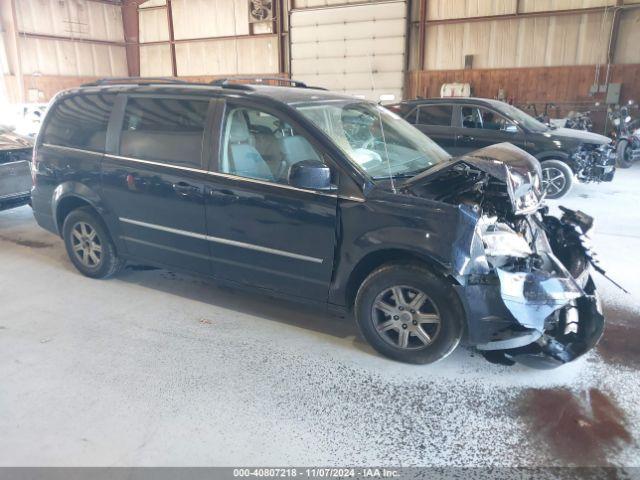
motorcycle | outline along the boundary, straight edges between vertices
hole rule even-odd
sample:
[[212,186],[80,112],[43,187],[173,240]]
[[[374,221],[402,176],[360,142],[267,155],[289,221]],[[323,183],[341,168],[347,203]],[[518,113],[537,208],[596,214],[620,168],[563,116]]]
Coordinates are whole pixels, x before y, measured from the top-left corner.
[[591,111],[579,112],[571,111],[566,119],[565,128],[568,128],[587,131],[592,131],[593,127],[593,123],[590,117]]
[[628,105],[623,106],[610,110],[609,117],[614,128],[612,135],[616,142],[616,155],[617,163],[620,168],[628,168],[632,165],[634,161],[640,160],[640,123],[638,119],[633,119],[629,110],[636,103],[629,101]]

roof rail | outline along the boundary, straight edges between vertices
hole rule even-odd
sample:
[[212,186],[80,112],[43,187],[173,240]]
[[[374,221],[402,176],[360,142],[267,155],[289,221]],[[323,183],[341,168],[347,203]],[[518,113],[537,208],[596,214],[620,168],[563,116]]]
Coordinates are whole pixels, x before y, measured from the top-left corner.
[[292,87],[301,88],[315,88],[313,87],[309,87],[303,82],[287,78],[275,76],[232,76],[234,77],[220,78],[209,83],[212,85],[227,88],[236,88],[245,90],[249,90],[251,89],[250,85],[244,84],[235,84],[230,82],[237,81],[245,81],[250,80],[256,84],[264,84],[267,82],[282,82],[290,84]]
[[81,85],[82,87],[107,85],[130,84],[147,85],[163,83],[172,84],[189,84],[189,82],[172,77],[104,77],[92,82]]

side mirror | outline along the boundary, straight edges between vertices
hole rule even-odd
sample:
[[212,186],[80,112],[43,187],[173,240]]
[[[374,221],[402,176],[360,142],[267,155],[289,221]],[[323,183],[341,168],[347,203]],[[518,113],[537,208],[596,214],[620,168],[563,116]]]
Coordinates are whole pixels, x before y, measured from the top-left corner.
[[512,124],[507,124],[503,127],[503,131],[511,133],[516,133],[518,132],[518,128],[516,125]]
[[319,160],[305,160],[296,163],[291,166],[289,170],[288,179],[289,185],[300,188],[319,190],[336,190],[335,186],[331,184],[331,169]]

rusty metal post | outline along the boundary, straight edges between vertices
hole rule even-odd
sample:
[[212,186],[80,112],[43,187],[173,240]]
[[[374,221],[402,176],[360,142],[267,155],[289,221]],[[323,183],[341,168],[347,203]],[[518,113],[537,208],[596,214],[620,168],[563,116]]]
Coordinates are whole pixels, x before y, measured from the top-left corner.
[[123,26],[125,41],[125,45],[128,72],[129,76],[136,77],[140,76],[140,56],[139,33],[139,20],[138,5],[143,2],[135,0],[125,0],[121,6],[122,14]]
[[175,44],[174,27],[172,5],[172,0],[166,0],[166,10],[168,26],[169,40],[171,60],[172,70],[172,75],[176,78],[178,75],[177,68],[176,51]]

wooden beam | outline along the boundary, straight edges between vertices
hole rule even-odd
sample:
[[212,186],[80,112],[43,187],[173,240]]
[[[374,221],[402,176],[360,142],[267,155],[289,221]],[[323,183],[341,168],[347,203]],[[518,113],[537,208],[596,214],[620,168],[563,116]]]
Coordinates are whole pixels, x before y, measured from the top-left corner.
[[[611,10],[611,6],[595,7],[576,9],[555,10],[532,12],[521,12],[508,14],[470,17],[465,17],[437,20],[425,20],[426,26],[435,25],[465,23],[504,20],[509,20],[519,18],[544,17],[587,14],[592,13],[604,13]],[[640,8],[640,4],[626,4],[618,9],[627,9]],[[413,23],[421,24],[419,20]]]
[[106,45],[123,47],[127,43],[122,42],[94,39],[78,37],[64,36],[59,35],[43,34],[19,31],[17,36],[24,38],[29,38],[49,40],[67,41],[74,42]]
[[172,0],[166,0],[166,13],[168,25],[168,29],[170,46],[170,50],[172,70],[172,74],[175,78],[178,76],[177,67],[176,51],[175,44],[174,27],[172,5]]
[[427,0],[420,0],[419,6],[418,37],[419,47],[418,70],[424,70],[425,62],[425,53],[427,14]]
[[141,2],[136,0],[125,0],[121,8],[126,51],[127,67],[129,76],[140,77],[140,58],[139,35],[139,16],[138,7]]
[[273,37],[276,36],[274,33],[261,33],[257,34],[233,35],[225,36],[203,37],[183,39],[174,39],[173,41],[167,40],[162,40],[139,43],[139,45],[143,46],[150,45],[155,45],[188,43],[205,41],[216,40],[246,39],[251,38]]
[[279,73],[286,73],[285,61],[286,51],[285,43],[286,37],[284,21],[285,11],[285,0],[275,0],[275,14],[276,16],[274,24],[275,28],[274,30],[278,38],[278,63]]
[[[18,35],[19,35],[15,0],[4,0],[2,7],[3,14],[9,14],[5,17],[9,20],[9,25],[3,25],[7,28],[7,32],[11,39],[11,45],[14,71],[17,81],[19,101],[22,102],[26,102],[26,98],[24,78],[22,66],[22,60],[21,51],[18,39]],[[9,12],[5,11],[9,8]]]

